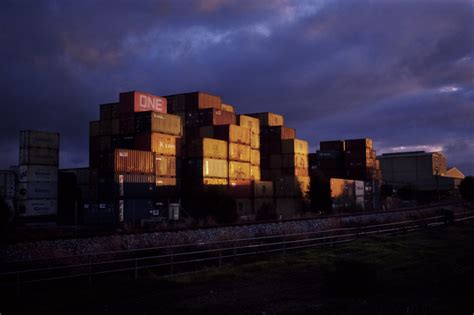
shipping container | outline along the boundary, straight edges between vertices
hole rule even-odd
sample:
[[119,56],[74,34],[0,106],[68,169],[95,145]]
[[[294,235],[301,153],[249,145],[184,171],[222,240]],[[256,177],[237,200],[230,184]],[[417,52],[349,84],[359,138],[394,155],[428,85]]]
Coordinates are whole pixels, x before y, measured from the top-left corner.
[[283,175],[281,169],[265,169],[261,167],[261,179],[264,180],[273,180],[279,178]]
[[105,104],[101,104],[100,107],[100,120],[110,120],[114,119],[119,118],[119,103],[109,103]]
[[247,145],[229,142],[229,160],[234,161],[250,162],[251,154],[251,149],[249,145]]
[[59,133],[48,132],[27,130],[21,130],[20,133],[20,148],[37,148],[50,149],[59,150]]
[[253,197],[258,198],[269,198],[273,197],[273,182],[271,181],[253,181],[252,186],[253,184]]
[[187,112],[185,122],[186,128],[193,127],[210,126],[227,125],[236,123],[236,117],[235,113],[221,110],[219,109],[209,108],[211,109],[206,109],[190,111]]
[[295,168],[308,169],[309,167],[308,159],[308,155],[304,154],[282,154],[281,157],[281,167],[284,168]]
[[155,175],[157,176],[170,177],[176,177],[177,175],[177,161],[175,156],[169,156],[155,154]]
[[135,132],[135,115],[132,111],[131,113],[120,113],[119,116],[119,130],[121,135],[127,135],[134,134]]
[[246,216],[254,213],[252,201],[250,198],[237,198],[236,200],[235,198],[236,209],[239,216]]
[[112,150],[112,136],[108,135],[110,136],[99,136],[99,152],[107,152]]
[[177,136],[170,135],[154,132],[150,133],[146,133],[136,134],[135,139],[135,148],[139,150],[150,151],[154,152],[161,155],[177,156],[181,156],[181,138]]
[[97,137],[89,137],[89,165],[91,168],[95,168],[99,167],[100,144],[100,140],[99,136],[95,136]]
[[119,110],[121,113],[140,112],[144,112],[151,111],[159,113],[167,113],[167,102],[166,98],[161,97],[141,92],[134,91],[128,92],[120,93],[120,101]]
[[261,179],[261,177],[260,166],[255,166],[251,165],[250,174],[250,179],[256,181],[262,180]]
[[302,176],[301,177],[291,176],[282,176],[274,181],[275,195],[281,197],[294,197],[305,198],[307,193],[309,190],[310,178]]
[[160,189],[168,188],[173,187],[171,188],[178,189],[179,187],[179,179],[178,179],[175,177],[158,177],[157,175],[155,184],[156,182],[157,191],[160,192]]
[[178,136],[182,136],[182,128],[181,121],[180,117],[175,115],[151,112],[144,112],[140,113],[135,113],[135,129],[136,133],[146,133],[153,132],[173,135]]
[[282,167],[282,156],[279,154],[273,154],[269,156],[269,168],[272,169],[281,169]]
[[252,148],[251,152],[250,161],[251,165],[255,165],[259,166],[261,163],[260,155],[260,151],[258,150],[253,150]]
[[100,121],[90,121],[89,124],[89,136],[91,137],[95,137],[100,135]]
[[250,179],[250,163],[245,162],[229,161],[229,179],[239,179],[246,180]]
[[20,165],[18,169],[18,181],[23,183],[26,182],[58,182],[58,166],[27,165]]
[[23,217],[27,217],[52,215],[56,215],[57,211],[57,200],[53,199],[43,199],[39,200],[18,200],[18,210],[19,216]]
[[250,129],[253,134],[259,135],[260,133],[260,122],[258,118],[253,117],[245,115],[238,115],[237,118],[237,124],[242,127],[244,127]]
[[281,171],[282,176],[302,176],[306,177],[309,176],[309,169],[307,168],[296,168],[292,167],[294,168],[282,168]]
[[338,140],[334,141],[321,141],[320,144],[320,150],[323,151],[329,151],[344,152],[345,150],[345,142],[342,140]]
[[236,198],[250,198],[252,194],[252,182],[251,180],[241,179],[229,179],[228,192],[229,196]]
[[251,133],[249,129],[232,124],[228,125],[222,126],[214,126],[214,137],[218,139],[224,140],[230,142],[243,144],[250,145],[251,141],[250,137]]
[[19,200],[34,199],[57,199],[58,191],[58,182],[27,182],[25,183],[18,183],[17,190],[17,197]]
[[187,93],[165,96],[169,101],[173,103],[171,107],[174,110],[186,110],[205,109],[210,108],[221,109],[221,97],[213,95],[198,91],[198,92]]
[[100,203],[102,204],[94,203],[85,203],[82,208],[81,215],[82,223],[86,225],[114,225],[118,218],[116,210],[117,206],[113,203]]
[[360,139],[355,139],[345,140],[345,148],[346,152],[348,150],[367,149],[371,149],[373,148],[373,144],[371,139],[369,138],[364,138]]
[[24,148],[20,148],[20,154],[19,165],[42,165],[57,166],[59,162],[59,152],[57,149],[53,149],[34,147],[28,147]]
[[280,126],[284,125],[284,117],[281,115],[269,112],[262,112],[264,113],[259,113],[245,114],[245,115],[257,118],[260,120],[260,126]]
[[296,130],[293,128],[288,127],[284,126],[273,126],[271,127],[262,127],[260,131],[261,140],[261,144],[262,146],[268,142],[275,141],[291,139],[295,139],[296,135]]
[[227,186],[228,184],[228,179],[224,178],[208,178],[206,177],[199,180],[201,184],[209,186],[209,185],[213,186],[211,185]]
[[150,151],[151,150],[139,148],[135,145],[136,141],[135,140],[135,135],[116,135],[111,137],[111,145],[112,149],[119,149],[117,148],[124,149],[134,149],[146,151]]
[[202,138],[193,141],[187,148],[188,150],[188,156],[194,158],[200,158],[227,159],[228,157],[228,145],[226,141],[208,138]]
[[154,175],[134,174],[115,174],[114,178],[116,190],[116,196],[129,197],[143,197],[152,196],[155,194],[156,178]]
[[82,168],[78,168],[62,169],[58,171],[61,173],[71,173],[75,175],[76,179],[77,185],[89,185],[90,181],[90,171],[88,167],[84,167]]
[[115,149],[114,156],[114,171],[120,173],[136,173],[151,174],[151,175],[155,173],[154,164],[154,155],[152,152],[144,151],[121,149]]
[[257,214],[266,209],[275,209],[275,206],[273,198],[269,197],[271,198],[257,198],[253,199],[253,207],[256,214],[257,212]]
[[235,110],[234,106],[227,104],[221,104],[221,109],[225,111],[232,112],[236,113],[235,112]]
[[121,222],[135,226],[141,226],[147,221],[153,218],[164,220],[168,217],[168,207],[166,202],[158,200],[150,199],[122,199],[124,200],[119,200],[117,205],[119,222]]
[[186,108],[185,106],[186,100],[185,94],[179,94],[177,95],[164,96],[167,100],[167,107],[168,113],[175,114],[179,112],[185,112]]
[[308,142],[304,140],[296,139],[288,139],[286,140],[282,140],[282,153],[285,154],[292,154],[292,153],[308,155]]
[[188,165],[188,176],[200,178],[204,177],[221,178],[228,178],[229,170],[228,164],[227,160],[206,158],[201,159],[194,159],[188,160],[187,167]]
[[261,135],[260,144],[261,160],[265,156],[272,154],[281,154],[281,140],[279,139],[269,139],[262,136]]
[[6,200],[7,199],[12,199],[15,197],[16,189],[16,176],[15,171],[9,170],[1,170],[0,173],[0,197],[2,197]]
[[250,145],[252,149],[259,149],[260,147],[260,135],[252,133],[251,134],[251,143]]

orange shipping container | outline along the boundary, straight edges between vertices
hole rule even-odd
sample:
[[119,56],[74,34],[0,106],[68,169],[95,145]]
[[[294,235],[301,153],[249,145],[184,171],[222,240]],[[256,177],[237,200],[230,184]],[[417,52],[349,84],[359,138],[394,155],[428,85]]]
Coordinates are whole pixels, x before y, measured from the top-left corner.
[[195,158],[204,158],[227,159],[228,155],[228,146],[226,141],[208,138],[200,138],[202,139],[197,139],[192,142],[188,147],[188,156]]
[[260,147],[260,135],[252,133],[251,134],[251,148],[254,149],[259,149]]
[[229,161],[229,178],[234,179],[241,179],[246,180],[250,179],[250,163],[243,162]]
[[260,122],[258,118],[245,115],[238,115],[237,120],[238,125],[242,127],[244,127],[250,129],[252,133],[256,134],[260,134]]
[[180,156],[181,150],[180,142],[181,138],[176,136],[153,132],[151,133],[146,133],[136,134],[135,139],[135,148],[139,150],[150,151],[154,152],[161,155]]
[[199,178],[205,177],[222,178],[228,178],[228,164],[227,160],[217,159],[204,158],[202,159],[188,160],[188,171],[191,172],[187,175]]
[[245,144],[250,146],[251,141],[250,137],[251,133],[248,128],[241,127],[236,125],[230,124],[231,125],[214,126],[214,137],[218,139],[224,140],[229,142]]
[[236,143],[229,143],[229,160],[235,161],[250,162],[251,154],[251,150],[250,146]]
[[156,176],[175,177],[176,177],[176,157],[172,156],[159,155],[155,155],[155,172]]
[[260,121],[260,125],[263,126],[280,126],[284,125],[284,119],[282,115],[277,114],[269,112],[262,112],[264,113],[259,113],[245,114],[248,116],[254,117],[259,119]]
[[235,112],[235,110],[234,106],[227,104],[222,104],[221,106],[222,110],[230,112]]
[[308,142],[304,140],[296,139],[288,139],[286,140],[282,140],[282,153],[287,154],[297,153],[298,154],[303,154],[307,155],[308,153]]
[[181,118],[176,115],[160,113],[150,112],[144,112],[135,114],[135,133],[145,133],[154,132],[180,136],[182,135],[182,131]]
[[250,161],[251,165],[260,165],[260,151],[258,150],[253,150],[252,148],[251,153]]
[[261,180],[261,176],[260,167],[258,166],[251,166],[250,173],[250,179],[257,181]]
[[114,153],[114,171],[121,173],[134,173],[153,174],[155,173],[154,164],[154,155],[152,152],[144,151],[132,150],[120,149],[116,149]]
[[167,102],[166,98],[161,97],[142,92],[133,91],[129,92],[120,93],[120,98],[119,111],[122,113],[138,112],[151,111],[163,113],[166,113],[167,109]]
[[308,159],[308,155],[304,154],[283,154],[281,157],[281,167],[284,168],[299,168],[308,169],[309,167]]

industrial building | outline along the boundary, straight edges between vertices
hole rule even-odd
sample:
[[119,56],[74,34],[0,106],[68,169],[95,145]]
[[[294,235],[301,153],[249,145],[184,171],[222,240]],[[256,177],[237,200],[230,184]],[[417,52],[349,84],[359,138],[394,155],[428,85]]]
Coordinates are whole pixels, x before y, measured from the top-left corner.
[[384,178],[385,183],[399,187],[410,186],[417,190],[423,191],[448,190],[452,190],[458,187],[460,182],[465,176],[456,168],[447,168],[447,162],[445,157],[442,152],[412,151],[414,152],[386,153],[377,157],[380,163]]

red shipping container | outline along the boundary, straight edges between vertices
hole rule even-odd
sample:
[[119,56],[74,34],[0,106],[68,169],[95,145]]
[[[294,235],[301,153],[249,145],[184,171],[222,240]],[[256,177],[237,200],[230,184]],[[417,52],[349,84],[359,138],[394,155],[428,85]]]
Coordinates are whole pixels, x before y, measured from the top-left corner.
[[119,109],[121,113],[140,112],[147,111],[151,111],[163,113],[167,113],[167,102],[166,98],[161,97],[142,92],[133,91],[129,92],[120,93],[120,102]]

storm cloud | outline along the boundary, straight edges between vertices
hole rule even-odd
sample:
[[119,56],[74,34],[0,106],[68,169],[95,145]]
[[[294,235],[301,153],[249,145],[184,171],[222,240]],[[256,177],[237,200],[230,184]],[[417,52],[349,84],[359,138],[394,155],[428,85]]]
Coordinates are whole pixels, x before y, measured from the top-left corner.
[[17,163],[19,129],[58,130],[61,134],[61,167],[83,166],[88,164],[88,121],[98,119],[98,104],[117,100],[120,91],[141,90],[160,95],[199,90],[221,95],[226,102],[237,106],[239,112],[271,111],[284,114],[288,125],[296,128],[298,137],[308,140],[313,151],[321,140],[363,137],[373,137],[378,153],[416,148],[443,149],[450,165],[458,166],[465,174],[474,174],[474,12],[471,1],[366,1],[223,1],[217,0],[185,1],[4,1],[0,13],[0,59],[2,98],[0,145],[2,151],[1,168]]

